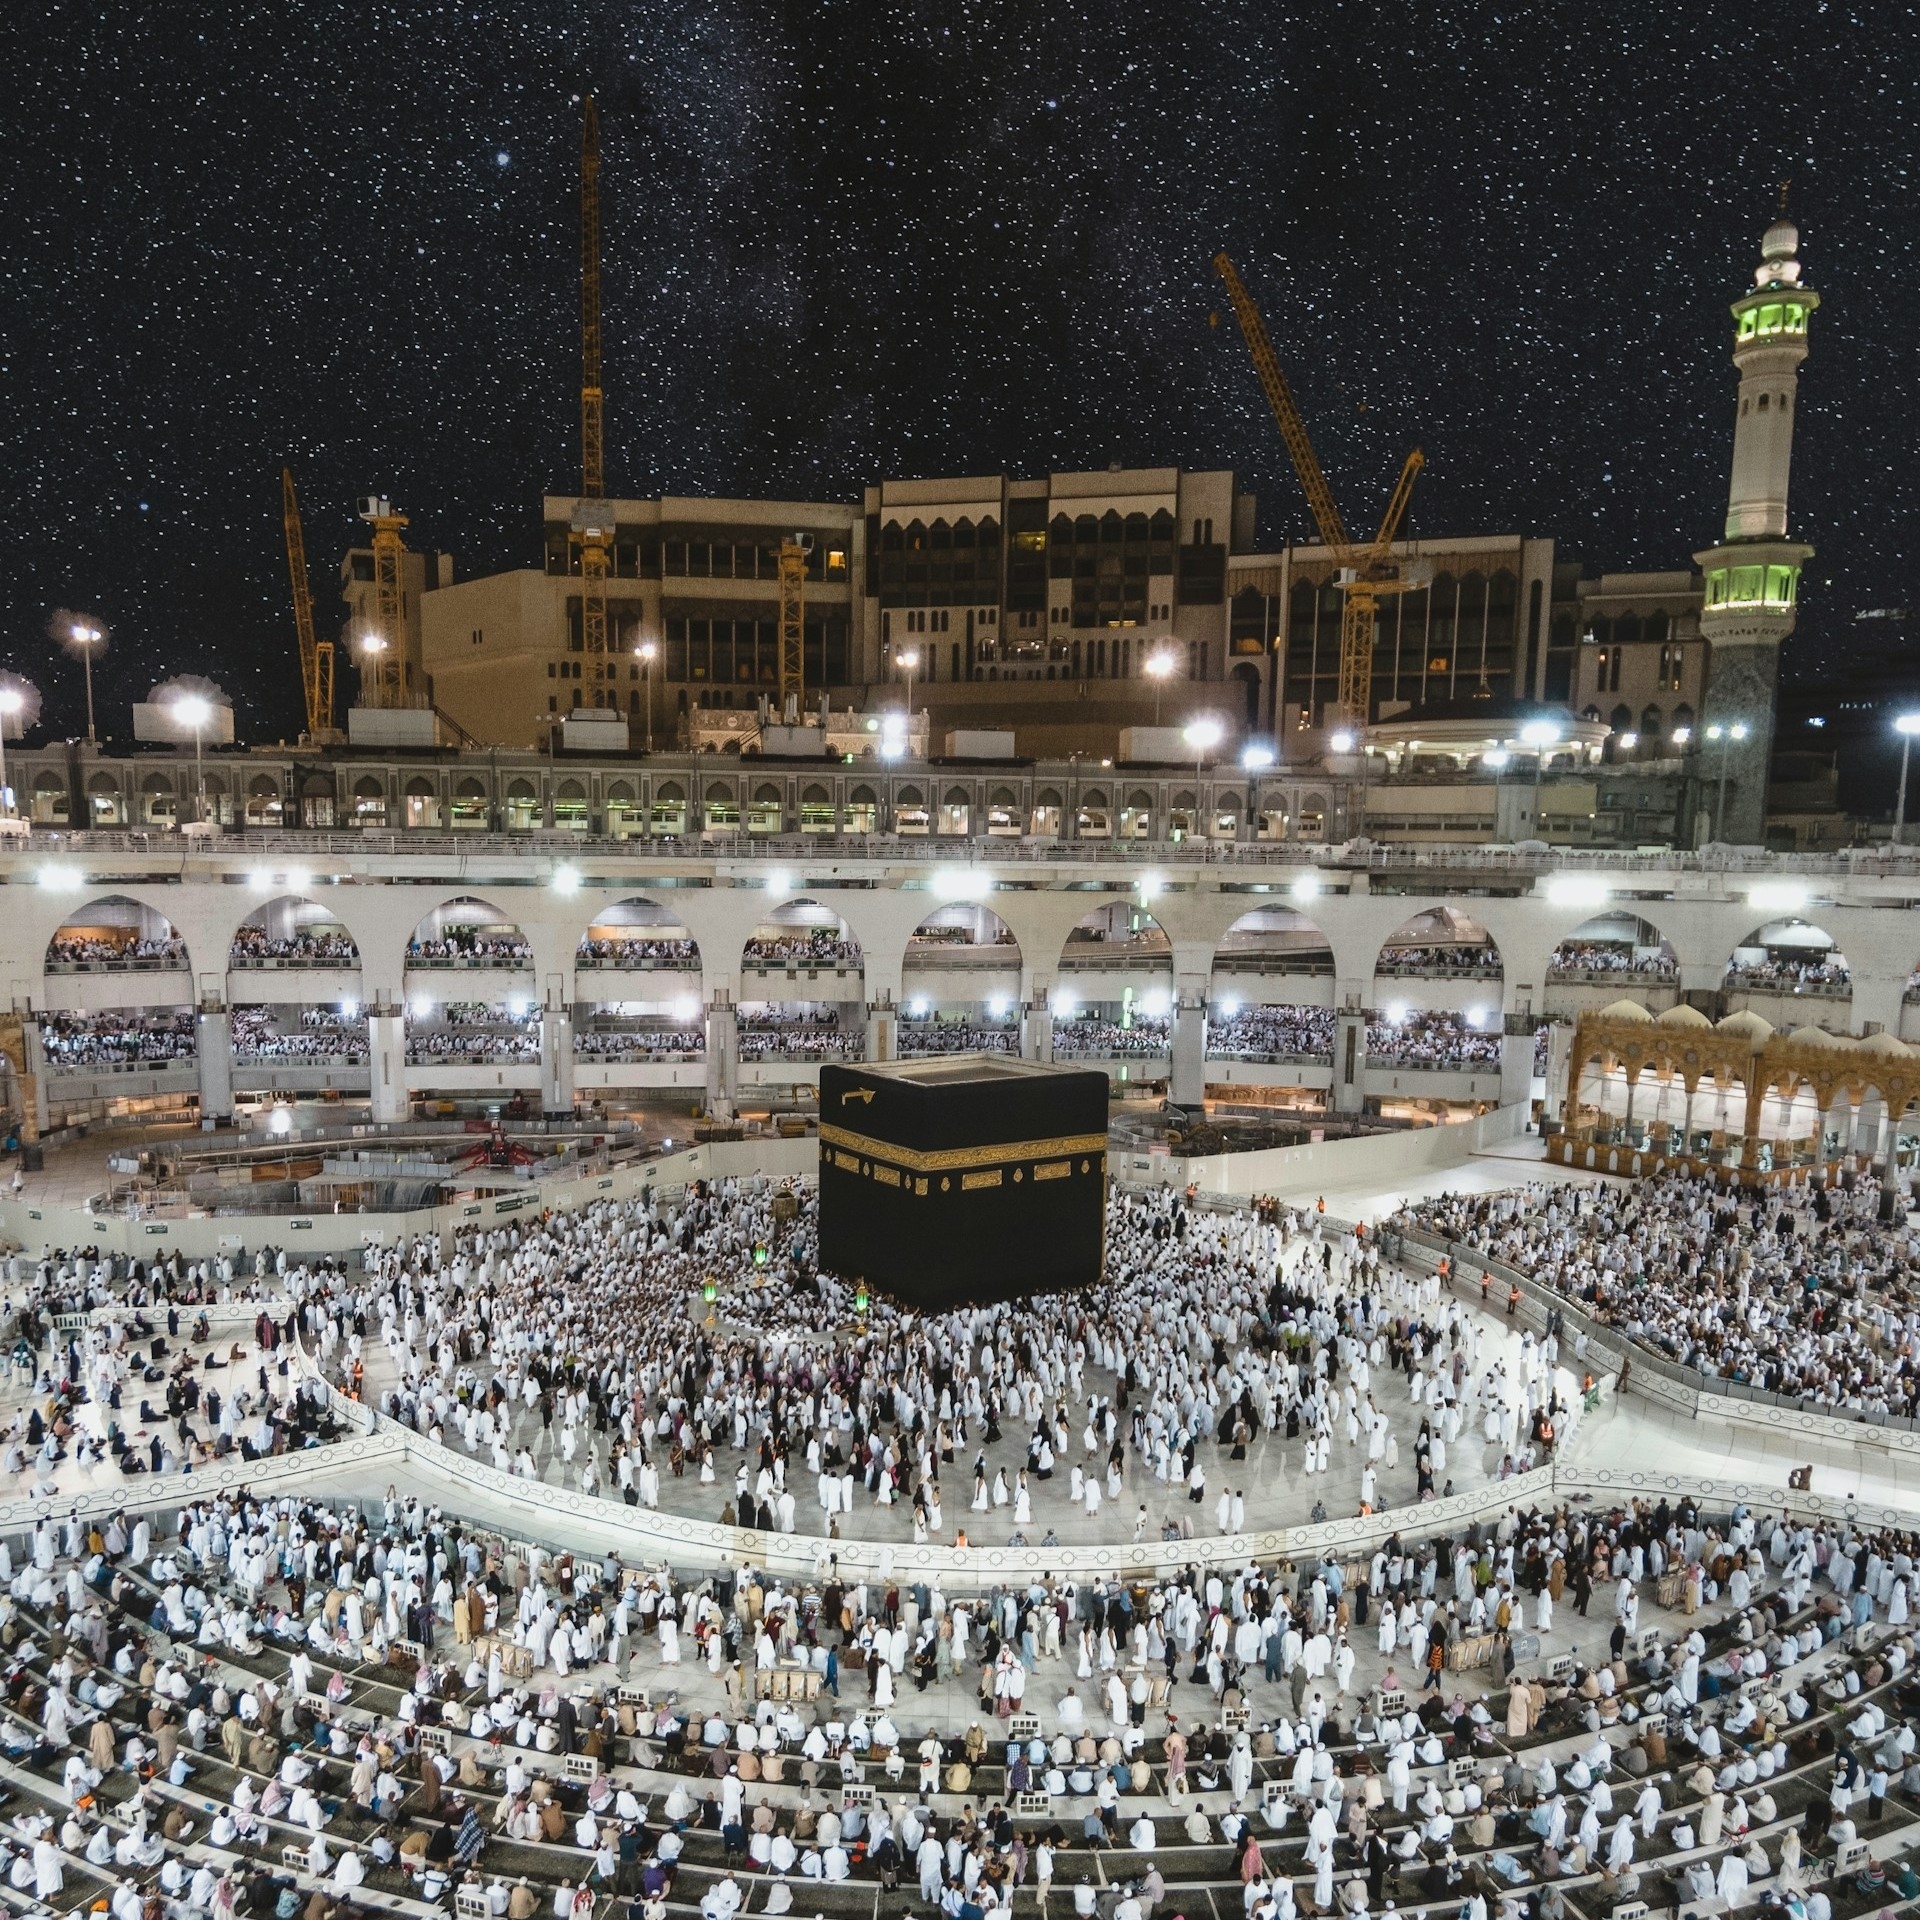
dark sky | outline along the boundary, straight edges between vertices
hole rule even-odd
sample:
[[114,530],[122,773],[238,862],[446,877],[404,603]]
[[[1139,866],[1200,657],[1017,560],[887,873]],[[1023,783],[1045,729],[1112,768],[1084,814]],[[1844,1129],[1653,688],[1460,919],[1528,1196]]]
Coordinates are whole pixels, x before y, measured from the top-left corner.
[[1719,529],[1733,411],[1727,304],[1745,285],[1782,176],[1790,176],[1809,280],[1823,293],[1798,419],[1793,525],[1816,545],[1799,652],[1841,641],[1856,609],[1906,600],[1915,483],[1916,255],[1912,107],[1920,89],[1912,12],[1822,4],[1311,4],[813,0],[808,4],[245,0],[223,9],[47,0],[0,25],[13,106],[0,123],[0,472],[11,544],[0,586],[5,661],[43,684],[53,726],[82,724],[78,668],[46,657],[49,609],[88,607],[112,627],[102,717],[174,671],[206,672],[235,694],[243,736],[292,730],[300,710],[277,499],[283,458],[301,485],[319,617],[330,626],[354,496],[381,489],[413,515],[412,542],[452,551],[462,575],[536,561],[540,493],[576,486],[578,98],[603,102],[609,485],[614,491],[849,496],[869,477],[1130,464],[1236,465],[1260,494],[1264,540],[1303,533],[1304,507],[1209,274],[1224,243],[1261,299],[1348,518],[1370,524],[1408,443],[1428,450],[1412,530],[1550,532],[1591,567],[1680,565]]

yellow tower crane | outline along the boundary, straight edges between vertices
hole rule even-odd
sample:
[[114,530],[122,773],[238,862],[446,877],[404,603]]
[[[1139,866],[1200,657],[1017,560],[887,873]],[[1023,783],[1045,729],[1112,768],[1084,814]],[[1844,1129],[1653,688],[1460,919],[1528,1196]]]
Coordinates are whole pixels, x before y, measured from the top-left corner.
[[1425,456],[1417,446],[1407,456],[1377,534],[1369,545],[1359,546],[1349,536],[1268,335],[1261,312],[1223,251],[1214,260],[1262,387],[1286,445],[1324,545],[1329,549],[1344,590],[1339,696],[1340,720],[1362,737],[1371,716],[1371,678],[1377,608],[1381,598],[1408,591],[1419,583],[1394,566],[1390,551]]
[[398,708],[410,704],[405,672],[404,561],[406,550],[401,530],[409,524],[407,516],[394,511],[386,497],[370,496],[362,499],[359,517],[370,526],[375,590],[375,630],[365,644],[361,674],[361,706],[376,708]]
[[584,109],[581,156],[581,418],[582,496],[574,512],[571,531],[579,549],[582,590],[582,643],[593,688],[589,704],[599,708],[616,697],[608,687],[608,646],[607,583],[610,549],[615,531],[610,504],[604,498],[604,403],[601,364],[599,129],[596,102],[589,96]]
[[326,744],[337,738],[333,723],[334,697],[334,642],[316,640],[302,524],[294,480],[289,467],[282,467],[283,519],[305,704],[307,737],[312,744]]

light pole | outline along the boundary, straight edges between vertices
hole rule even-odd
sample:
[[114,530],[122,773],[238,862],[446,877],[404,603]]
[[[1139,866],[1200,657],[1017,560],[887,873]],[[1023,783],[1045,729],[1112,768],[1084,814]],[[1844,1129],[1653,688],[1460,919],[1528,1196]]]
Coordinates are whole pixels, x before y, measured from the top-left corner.
[[1909,713],[1895,718],[1895,728],[1902,738],[1901,768],[1892,844],[1898,846],[1903,843],[1910,750],[1913,738],[1920,730],[1920,713]]
[[195,749],[196,793],[195,823],[202,823],[205,818],[205,801],[202,754],[202,732],[212,713],[212,703],[200,695],[183,695],[172,702],[172,711],[177,721],[193,729]]
[[1562,734],[1559,724],[1544,720],[1536,720],[1526,724],[1521,731],[1521,740],[1535,749],[1533,818],[1534,838],[1544,838],[1541,817],[1541,795],[1543,764],[1546,751],[1561,740]]
[[1164,683],[1174,670],[1175,662],[1173,654],[1164,649],[1148,657],[1143,669],[1154,682],[1155,692],[1154,724],[1157,730],[1161,721],[1161,700]]
[[1720,762],[1715,815],[1714,840],[1719,843],[1723,834],[1725,797],[1729,770],[1730,747],[1733,743],[1746,740],[1749,730],[1745,722],[1737,722],[1724,726],[1719,723],[1710,724],[1705,731],[1706,740],[1719,744]]
[[651,669],[657,652],[656,644],[651,641],[643,641],[634,648],[634,655],[642,664],[645,713],[645,750],[650,756],[652,749]]
[[1259,840],[1262,816],[1260,805],[1260,774],[1275,764],[1276,756],[1273,748],[1265,743],[1252,743],[1243,749],[1241,759],[1243,770],[1249,774],[1249,838]]
[[1502,789],[1502,774],[1510,762],[1511,754],[1505,747],[1495,747],[1482,754],[1482,765],[1492,771],[1494,780],[1495,817],[1494,824],[1494,836],[1497,841],[1500,836],[1500,801]]
[[907,735],[906,750],[910,755],[911,749],[912,715],[912,684],[914,673],[919,663],[919,654],[917,649],[908,648],[895,651],[895,663],[904,669],[905,676],[906,726]]
[[[1220,722],[1209,717],[1202,717],[1189,723],[1183,731],[1183,740],[1196,754],[1196,783],[1194,821],[1197,827],[1204,819],[1203,771],[1206,754],[1220,743],[1225,731]],[[1202,839],[1211,839],[1210,833],[1202,832]]]
[[5,771],[5,739],[6,725],[25,705],[26,696],[18,687],[0,687],[0,803],[4,804],[5,815],[10,818],[14,816],[15,810]]
[[91,677],[91,660],[94,647],[104,640],[105,635],[102,629],[89,623],[77,621],[70,627],[68,637],[71,644],[80,652],[83,663],[88,721],[88,745],[97,745],[93,691]]

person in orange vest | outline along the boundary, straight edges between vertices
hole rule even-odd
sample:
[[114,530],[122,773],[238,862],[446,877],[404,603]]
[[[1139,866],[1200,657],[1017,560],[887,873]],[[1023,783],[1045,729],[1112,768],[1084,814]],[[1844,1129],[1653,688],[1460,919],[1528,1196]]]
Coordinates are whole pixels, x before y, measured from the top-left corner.
[[356,1402],[361,1400],[364,1377],[364,1368],[362,1360],[356,1359],[353,1364],[349,1392],[349,1397]]
[[1326,1204],[1323,1196],[1317,1199],[1316,1204],[1316,1212],[1323,1216],[1326,1210]]
[[1521,1298],[1521,1290],[1516,1280],[1509,1286],[1507,1305],[1508,1316],[1512,1317],[1516,1314],[1518,1305]]
[[1438,1276],[1448,1291],[1452,1292],[1452,1263],[1449,1256],[1443,1254],[1438,1261]]

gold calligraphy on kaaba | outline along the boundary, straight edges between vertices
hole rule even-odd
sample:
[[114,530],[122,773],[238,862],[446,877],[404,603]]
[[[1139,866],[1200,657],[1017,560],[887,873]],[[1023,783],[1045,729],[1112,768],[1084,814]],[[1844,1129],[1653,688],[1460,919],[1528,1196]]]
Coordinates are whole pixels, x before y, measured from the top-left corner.
[[961,1184],[963,1192],[1000,1187],[1003,1180],[1003,1169],[995,1168],[990,1170],[964,1173]]
[[822,1144],[889,1161],[918,1173],[945,1172],[972,1168],[1056,1160],[1073,1155],[1094,1155],[1096,1166],[1108,1147],[1105,1134],[1075,1135],[953,1149],[919,1150],[825,1124],[819,1128]]

